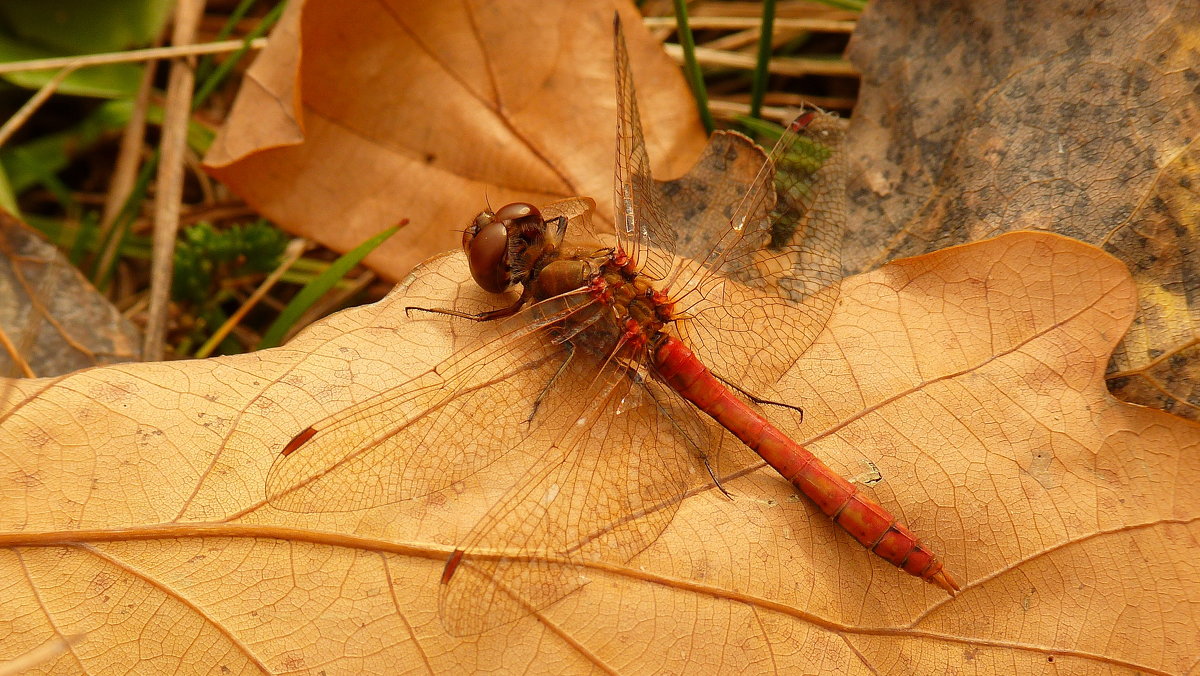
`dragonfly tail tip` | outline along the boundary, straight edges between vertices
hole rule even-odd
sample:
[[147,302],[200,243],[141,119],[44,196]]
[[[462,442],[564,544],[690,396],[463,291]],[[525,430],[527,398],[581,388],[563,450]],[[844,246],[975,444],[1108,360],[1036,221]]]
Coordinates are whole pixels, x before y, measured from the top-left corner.
[[951,597],[954,597],[958,591],[961,591],[961,587],[948,572],[943,569],[939,571],[927,580],[948,592]]

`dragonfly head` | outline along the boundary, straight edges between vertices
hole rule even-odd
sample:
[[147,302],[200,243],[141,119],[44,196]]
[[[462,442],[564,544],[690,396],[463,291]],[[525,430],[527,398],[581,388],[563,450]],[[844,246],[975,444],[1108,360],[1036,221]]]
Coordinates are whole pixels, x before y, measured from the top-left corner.
[[526,283],[533,262],[541,255],[546,235],[545,222],[539,210],[532,204],[517,202],[505,205],[494,212],[487,210],[480,212],[463,232],[462,245],[468,260],[472,277],[481,288],[491,293],[502,293],[517,283]]

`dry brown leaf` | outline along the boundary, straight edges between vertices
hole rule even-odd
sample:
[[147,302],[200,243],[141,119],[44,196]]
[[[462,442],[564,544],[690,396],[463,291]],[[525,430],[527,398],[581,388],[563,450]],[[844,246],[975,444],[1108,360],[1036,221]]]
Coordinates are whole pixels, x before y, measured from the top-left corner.
[[[540,204],[576,195],[610,196],[614,169],[609,160],[614,146],[615,108],[612,53],[613,2],[607,0],[561,3],[518,2],[462,4],[403,1],[356,3],[311,0],[292,5],[263,55],[254,63],[228,122],[206,159],[208,170],[266,216],[290,231],[344,252],[405,217],[413,223],[368,257],[367,264],[396,280],[425,258],[456,245],[461,231],[486,198],[496,206],[519,200]],[[620,2],[637,82],[641,111],[657,176],[676,176],[688,168],[703,148],[705,137],[682,75],[641,24],[631,4]],[[602,199],[601,219],[611,222],[609,199]]]
[[864,75],[850,140],[858,183],[851,222],[861,227],[847,257],[849,270],[866,270],[897,256],[908,256],[1021,228],[1050,230],[1096,244],[1127,262],[1138,287],[1139,311],[1131,330],[1116,352],[1109,371],[1115,393],[1128,400],[1200,419],[1200,214],[1200,174],[1195,140],[1200,131],[1194,27],[1200,20],[1200,7],[1193,3],[1067,0],[1055,3],[891,2],[872,2],[859,24],[848,54]]
[[47,672],[362,672],[494,670],[508,672],[672,672],[1029,673],[1034,670],[1185,672],[1200,659],[1200,567],[1194,554],[1200,529],[1200,426],[1169,415],[1115,401],[1103,387],[1104,364],[1134,314],[1134,287],[1123,265],[1092,247],[1049,234],[1020,233],[894,263],[844,282],[839,306],[825,332],[779,384],[780,394],[805,406],[805,422],[780,421],[846,476],[876,470],[884,479],[867,490],[927,539],[965,585],[954,600],[865,552],[768,470],[726,480],[734,501],[712,489],[687,497],[665,534],[627,566],[596,565],[585,587],[541,614],[465,640],[448,637],[437,616],[438,582],[446,557],[500,490],[501,469],[424,499],[353,513],[296,514],[265,505],[264,476],[285,440],[315,420],[419,373],[468,339],[475,326],[434,317],[405,319],[403,305],[445,305],[462,292],[464,301],[496,302],[468,288],[460,255],[439,257],[379,304],[343,312],[313,326],[284,348],[220,359],[98,368],[53,380],[15,382],[0,413],[0,599],[0,660],[11,660],[63,636],[85,637],[44,667]]
[[0,211],[0,374],[14,376],[21,375],[54,376],[93,366],[140,359],[138,330],[112,306],[53,245],[49,244],[36,232],[9,214]]

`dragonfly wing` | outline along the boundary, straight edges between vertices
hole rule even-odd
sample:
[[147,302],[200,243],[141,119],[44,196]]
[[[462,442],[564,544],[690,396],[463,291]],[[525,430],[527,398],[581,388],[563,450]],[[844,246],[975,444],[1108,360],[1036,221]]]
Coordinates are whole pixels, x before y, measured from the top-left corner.
[[734,211],[753,185],[767,157],[767,151],[739,132],[722,130],[712,133],[703,152],[686,174],[670,181],[655,181],[663,211],[677,224],[678,235],[676,255],[697,260],[704,260],[722,233],[728,228]]
[[708,482],[710,478],[669,419],[681,404],[651,392],[658,384],[632,379],[625,368],[610,366],[598,376],[577,376],[569,386],[560,389],[554,417],[561,421],[555,443],[545,450],[529,479],[506,494],[484,517],[459,547],[462,555],[448,564],[441,591],[441,611],[444,625],[455,635],[475,634],[546,608],[586,583],[590,561],[624,564],[656,540],[672,519],[688,489]]
[[836,302],[841,274],[840,253],[846,215],[845,168],[842,125],[835,116],[809,110],[794,121],[778,142],[722,232],[714,233],[708,252],[698,264],[680,268],[672,279],[680,290],[675,311],[685,316],[675,327],[704,363],[723,375],[736,373],[744,385],[756,390],[773,382],[806,350],[826,324]]
[[620,246],[637,263],[644,274],[654,279],[664,279],[671,270],[676,243],[676,230],[665,218],[652,176],[638,109],[629,57],[619,17],[615,19],[614,40],[617,106],[617,145],[614,190],[615,229]]
[[[531,306],[503,323],[477,347],[455,354],[424,374],[319,421],[296,437],[276,460],[268,474],[266,490],[268,502],[279,509],[298,512],[348,512],[432,494],[481,471],[536,430],[536,425],[522,424],[567,354],[553,339],[553,331],[566,321],[579,321],[600,309],[586,293],[556,298]],[[500,417],[486,422],[479,420],[480,412],[496,410],[496,402],[507,402]]]

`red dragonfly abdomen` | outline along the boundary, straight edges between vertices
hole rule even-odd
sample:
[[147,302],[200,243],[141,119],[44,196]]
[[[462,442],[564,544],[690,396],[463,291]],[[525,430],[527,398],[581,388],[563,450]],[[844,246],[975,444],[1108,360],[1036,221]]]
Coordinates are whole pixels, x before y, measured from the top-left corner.
[[654,351],[655,366],[660,376],[677,392],[734,434],[811,500],[827,515],[871,551],[908,573],[935,584],[953,594],[959,587],[934,554],[920,542],[916,536],[885,509],[867,497],[855,486],[832,470],[805,448],[792,440],[729,391],[698,359],[683,343],[671,336],[664,336]]

